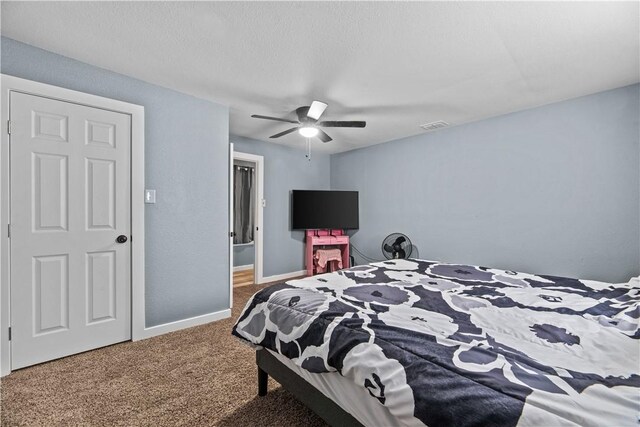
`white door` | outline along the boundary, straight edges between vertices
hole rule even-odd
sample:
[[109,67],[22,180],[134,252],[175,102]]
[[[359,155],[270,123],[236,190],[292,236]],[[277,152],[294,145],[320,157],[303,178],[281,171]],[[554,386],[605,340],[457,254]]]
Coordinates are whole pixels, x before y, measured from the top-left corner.
[[12,126],[10,138],[11,208],[10,216],[11,296],[11,364],[14,369],[131,339],[131,276],[130,236],[131,232],[130,167],[131,116],[124,114],[11,91],[10,98],[10,118]]

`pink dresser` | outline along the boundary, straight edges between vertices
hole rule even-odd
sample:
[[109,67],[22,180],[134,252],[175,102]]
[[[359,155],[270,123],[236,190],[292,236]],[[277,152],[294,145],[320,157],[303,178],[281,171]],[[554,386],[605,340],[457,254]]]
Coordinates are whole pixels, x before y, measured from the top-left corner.
[[349,236],[345,235],[343,230],[306,230],[306,237],[305,260],[307,276],[311,276],[315,274],[314,263],[314,249],[325,246],[336,247],[340,249],[342,254],[342,262],[343,268],[349,268]]

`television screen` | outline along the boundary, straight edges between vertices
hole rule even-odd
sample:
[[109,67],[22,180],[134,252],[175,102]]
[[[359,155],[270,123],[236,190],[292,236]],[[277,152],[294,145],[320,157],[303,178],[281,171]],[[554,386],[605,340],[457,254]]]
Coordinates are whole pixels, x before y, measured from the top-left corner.
[[292,190],[292,229],[359,229],[359,216],[358,195],[358,191],[328,191]]

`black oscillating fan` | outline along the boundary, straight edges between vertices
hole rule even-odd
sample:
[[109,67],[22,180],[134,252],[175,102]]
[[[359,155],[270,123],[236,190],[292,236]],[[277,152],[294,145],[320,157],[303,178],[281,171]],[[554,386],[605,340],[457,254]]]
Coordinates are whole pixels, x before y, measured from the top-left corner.
[[382,252],[387,259],[404,259],[409,258],[412,252],[412,243],[406,235],[399,233],[392,233],[383,240],[382,247]]

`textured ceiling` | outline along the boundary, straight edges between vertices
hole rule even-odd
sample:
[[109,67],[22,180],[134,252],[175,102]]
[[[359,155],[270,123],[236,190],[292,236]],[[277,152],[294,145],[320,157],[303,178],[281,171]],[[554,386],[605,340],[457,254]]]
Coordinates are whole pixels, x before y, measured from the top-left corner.
[[[288,124],[252,119],[251,114],[285,116],[316,98],[329,104],[323,120],[367,120],[366,129],[327,129],[334,141],[327,144],[315,143],[316,150],[340,152],[423,132],[419,125],[441,119],[455,125],[639,82],[639,2],[298,2],[2,2],[2,35],[114,71],[231,106],[231,133],[268,141],[268,136],[286,129]],[[295,132],[277,141],[284,144],[302,146],[304,139]]]

